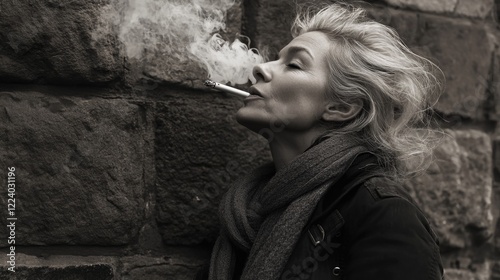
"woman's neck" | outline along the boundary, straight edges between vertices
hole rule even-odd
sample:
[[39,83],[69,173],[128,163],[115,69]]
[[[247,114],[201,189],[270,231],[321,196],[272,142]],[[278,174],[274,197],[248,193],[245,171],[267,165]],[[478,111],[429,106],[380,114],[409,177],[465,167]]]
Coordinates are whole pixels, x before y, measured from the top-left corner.
[[324,130],[322,129],[314,129],[316,130],[306,131],[307,132],[301,131],[298,132],[294,131],[283,131],[275,134],[272,140],[269,144],[273,160],[276,170],[278,170],[288,165],[294,159],[299,155],[309,148],[317,138],[323,134]]

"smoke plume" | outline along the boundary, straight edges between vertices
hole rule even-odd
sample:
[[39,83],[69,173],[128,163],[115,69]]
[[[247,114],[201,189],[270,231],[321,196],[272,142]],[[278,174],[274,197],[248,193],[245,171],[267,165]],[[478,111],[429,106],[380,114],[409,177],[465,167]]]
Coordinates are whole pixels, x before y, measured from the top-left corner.
[[255,49],[251,49],[242,41],[235,39],[232,43],[225,40],[217,33],[225,29],[226,13],[229,8],[235,4],[235,0],[113,0],[111,5],[105,12],[108,19],[112,18],[113,23],[116,27],[120,41],[124,44],[126,56],[130,58],[140,59],[152,53],[162,53],[180,61],[193,60],[202,65],[208,72],[208,78],[221,83],[243,84],[249,81],[255,82],[252,72],[253,66],[264,61],[263,57]]

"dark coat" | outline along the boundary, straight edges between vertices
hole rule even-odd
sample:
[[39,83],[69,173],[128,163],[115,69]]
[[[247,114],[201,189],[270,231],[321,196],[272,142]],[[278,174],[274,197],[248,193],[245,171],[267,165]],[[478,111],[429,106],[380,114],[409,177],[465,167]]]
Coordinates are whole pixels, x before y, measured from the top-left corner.
[[[443,272],[437,238],[424,215],[407,192],[400,186],[383,175],[374,157],[368,153],[357,158],[343,177],[330,188],[318,204],[308,224],[303,231],[293,251],[280,279],[307,280],[325,280],[329,279],[360,280],[442,280]],[[242,252],[238,252],[235,271],[235,280],[239,278],[247,256]],[[196,279],[208,279],[208,266],[198,272]]]
[[349,173],[327,193],[318,205],[308,225],[302,234],[283,272],[281,279],[314,280],[336,279],[353,280],[437,280],[443,278],[443,271],[437,238],[424,215],[407,192],[400,186],[377,172],[366,172],[366,157],[350,168]]

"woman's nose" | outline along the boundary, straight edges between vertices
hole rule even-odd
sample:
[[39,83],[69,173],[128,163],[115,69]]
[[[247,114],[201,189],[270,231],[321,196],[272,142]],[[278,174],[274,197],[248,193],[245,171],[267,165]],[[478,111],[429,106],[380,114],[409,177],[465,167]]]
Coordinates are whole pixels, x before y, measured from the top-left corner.
[[254,65],[253,71],[253,75],[257,81],[261,80],[265,82],[269,82],[271,79],[272,78],[270,69],[269,68],[269,63],[263,63],[255,66]]

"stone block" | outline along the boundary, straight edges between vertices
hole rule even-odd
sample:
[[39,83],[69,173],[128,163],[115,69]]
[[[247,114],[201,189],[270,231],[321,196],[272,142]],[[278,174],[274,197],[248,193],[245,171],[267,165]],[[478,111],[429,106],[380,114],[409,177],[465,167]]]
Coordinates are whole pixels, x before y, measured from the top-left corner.
[[188,280],[194,279],[196,272],[193,268],[187,267],[180,265],[172,265],[165,263],[164,264],[154,265],[154,266],[149,264],[145,266],[141,267],[137,267],[129,271],[123,275],[121,279],[126,280],[138,280],[142,279],[159,280],[169,279]]
[[495,261],[492,266],[491,277],[491,279],[489,280],[500,280],[500,261]]
[[[148,141],[152,134],[147,132],[148,123],[145,106],[118,99],[86,98],[56,95],[33,91],[2,91],[0,95],[0,178],[7,178],[7,167],[16,167],[16,245],[76,244],[87,245],[126,245],[135,238],[143,220],[145,183],[148,179],[148,159],[153,157]],[[0,188],[0,205],[6,205],[7,188]],[[0,236],[7,236],[6,227],[0,227]],[[0,218],[6,220],[7,211],[1,211]],[[7,239],[2,239],[0,244],[5,247]],[[43,91],[50,92],[50,88]]]
[[[489,88],[491,101],[490,104],[490,113],[489,118],[496,120],[500,120],[500,49],[496,49],[493,59],[493,67],[490,86]],[[497,127],[497,136],[499,131]]]
[[[414,13],[396,10],[389,8],[368,8],[369,16],[377,21],[394,28],[409,47],[415,52],[433,61],[443,72],[445,78],[442,95],[435,108],[446,115],[458,115],[468,118],[478,119],[493,118],[498,118],[496,111],[500,111],[497,105],[492,105],[490,94],[494,95],[495,100],[500,99],[500,82],[490,82],[490,72],[494,47],[494,42],[488,28],[481,24],[474,24],[467,20],[459,19],[449,19],[428,15],[418,15]],[[442,73],[436,73],[439,78]],[[479,45],[475,42],[484,42]],[[493,74],[494,80],[497,75]]]
[[419,20],[420,34],[413,49],[434,61],[443,71],[446,79],[445,90],[436,106],[437,110],[445,114],[456,114],[474,119],[485,119],[488,97],[488,80],[494,46],[487,28],[481,24],[474,24],[467,20],[453,19],[448,19],[427,15],[421,15]]
[[451,269],[445,269],[445,279],[452,280],[474,280],[474,276],[473,273],[467,270]]
[[488,264],[484,264],[479,267],[479,268],[474,270],[458,269],[445,269],[445,279],[448,280],[491,280],[490,275],[489,266]]
[[368,16],[378,22],[391,27],[395,29],[405,44],[409,46],[415,45],[418,34],[418,27],[419,27],[417,14],[412,12],[398,10],[390,8],[380,8],[366,7],[367,13],[368,11]]
[[93,280],[114,280],[114,273],[112,267],[100,264],[94,265],[82,265],[63,267],[21,267],[16,269],[15,273],[1,269],[0,274],[0,279],[21,280],[29,279],[48,280],[61,280],[65,279],[80,280],[94,279]]
[[497,138],[493,140],[492,144],[493,152],[493,166],[494,178],[496,183],[500,183],[500,138],[497,137]]
[[497,23],[500,19],[500,0],[495,0],[495,2],[494,6],[496,6],[496,17]]
[[458,15],[477,18],[484,18],[492,14],[492,10],[494,6],[494,0],[459,0],[454,12]]
[[[500,218],[497,218],[495,225],[495,228],[493,237],[494,253],[498,256],[500,256]],[[499,277],[500,275],[500,269],[499,271]],[[500,262],[499,265],[499,270],[500,268]]]
[[420,11],[440,13],[452,13],[455,9],[459,0],[384,0],[387,4],[401,8],[410,9]]
[[396,7],[426,12],[435,13],[453,14],[461,16],[480,18],[484,18],[490,14],[494,5],[494,0],[383,0],[388,4]]
[[489,136],[482,132],[473,130],[459,131],[446,130],[448,136],[435,151],[436,158],[425,174],[411,179],[407,184],[408,188],[429,219],[440,239],[442,253],[451,250],[473,247],[481,245],[491,237],[493,224],[491,209],[492,177],[491,146]]
[[201,267],[206,260],[198,258],[172,257],[164,257],[160,258],[156,257],[138,256],[132,256],[128,257],[121,258],[122,266],[122,273],[120,279],[127,280],[137,280],[141,279],[160,280],[168,279],[189,280],[194,279],[198,269]]
[[[166,19],[155,13],[163,8],[166,3],[177,3],[173,1],[168,2],[157,0],[147,1],[144,6],[137,1],[137,6],[145,7],[154,6],[154,11],[139,8],[136,16],[140,19],[136,25],[120,30],[125,26],[129,25],[131,18],[124,18],[124,15],[135,12],[134,8],[128,7],[126,2],[115,0],[111,0],[101,9],[101,13],[96,34],[99,38],[103,34],[113,34],[124,33],[119,38],[126,60],[126,70],[125,78],[128,83],[134,86],[147,81],[148,85],[156,87],[160,84],[171,83],[185,86],[206,89],[202,82],[208,78],[208,72],[203,63],[198,61],[188,50],[193,38],[200,35],[190,31],[189,26],[198,26],[194,19],[190,22],[185,22],[186,29],[173,28],[174,24],[169,24]],[[226,25],[224,30],[217,31],[226,40],[232,42],[241,32],[242,11],[241,6],[242,1],[236,1],[226,12],[220,3],[229,1],[212,1],[209,3],[220,7],[219,12],[226,13]],[[178,2],[186,6],[190,5],[190,1]],[[181,18],[190,18],[185,15],[179,14]],[[199,29],[196,33],[205,33]],[[188,12],[193,13],[194,8]]]
[[0,266],[0,279],[23,280],[27,279],[48,280],[64,280],[68,279],[83,280],[91,279],[100,280],[111,280],[115,279],[115,267],[113,259],[106,257],[87,257],[65,256],[51,256],[47,258],[40,258],[23,254],[19,254],[18,258],[16,262],[15,273],[8,270],[4,263]]
[[86,1],[82,0],[61,1],[24,1],[6,0],[0,3],[0,82],[8,82],[66,84],[99,84],[108,82],[118,79],[124,71],[118,49],[117,37],[109,33],[97,39],[92,35],[96,20],[98,19],[103,1],[99,0]]
[[290,31],[291,24],[295,16],[295,7],[293,2],[284,0],[279,0],[275,1],[269,0],[261,1],[245,1],[244,31],[253,39],[254,45],[259,49],[268,53],[270,60],[275,60],[279,51],[291,41],[292,37]]
[[[368,7],[368,15],[376,21],[394,28],[406,44],[415,52],[431,60],[441,68],[445,77],[444,90],[436,107],[438,111],[447,114],[459,115],[464,117],[476,119],[498,119],[500,110],[499,104],[500,94],[500,81],[497,74],[500,60],[498,55],[493,53],[495,43],[491,31],[485,26],[481,24],[476,25],[467,20],[459,19],[449,19],[428,15],[418,15],[411,12],[379,7],[373,8]],[[490,73],[493,67],[495,73]],[[492,60],[495,64],[492,68]]]
[[234,114],[242,104],[240,100],[225,98],[218,93],[193,96],[187,93],[183,95],[179,94],[167,101],[157,103],[155,146],[157,181],[156,187],[157,207],[156,219],[164,241],[168,244],[193,244],[205,241],[213,241],[218,234],[218,217],[217,208],[221,195],[225,193],[230,183],[240,176],[247,173],[253,168],[269,160],[267,141],[236,123]]

